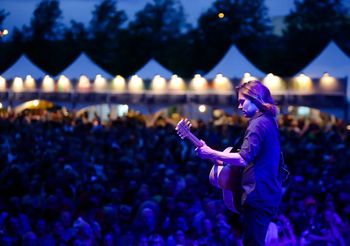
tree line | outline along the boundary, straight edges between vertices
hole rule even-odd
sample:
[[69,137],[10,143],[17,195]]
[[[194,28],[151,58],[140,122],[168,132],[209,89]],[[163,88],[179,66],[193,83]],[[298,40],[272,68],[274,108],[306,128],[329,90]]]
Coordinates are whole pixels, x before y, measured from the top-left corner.
[[[215,0],[207,10],[201,14],[196,25],[192,25],[187,22],[184,10],[179,0],[153,0],[148,3],[129,21],[124,10],[119,8],[117,0],[103,0],[95,6],[91,14],[91,20],[87,25],[73,20],[66,26],[62,20],[63,14],[58,0],[42,0],[36,7],[28,24],[14,29],[10,38],[5,40],[0,40],[0,71],[4,71],[24,53],[28,55],[33,62],[52,75],[56,75],[72,62],[83,50],[99,65],[112,74],[128,76],[135,72],[151,58],[155,58],[168,69],[185,78],[192,77],[194,73],[206,73],[221,59],[231,44],[235,44],[248,59],[261,70],[284,76],[292,76],[306,65],[332,40],[336,41],[343,51],[350,55],[350,18],[349,11],[341,0],[295,0],[294,7],[284,19],[285,25],[282,35],[273,34],[273,27],[264,0]],[[9,14],[6,9],[0,9],[0,29]]]

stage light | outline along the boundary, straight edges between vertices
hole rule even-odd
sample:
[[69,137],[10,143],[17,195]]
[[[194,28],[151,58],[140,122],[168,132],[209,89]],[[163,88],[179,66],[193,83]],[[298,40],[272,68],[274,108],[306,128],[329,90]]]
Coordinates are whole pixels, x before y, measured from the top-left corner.
[[78,91],[80,91],[84,92],[89,91],[91,84],[90,86],[90,81],[88,77],[85,75],[81,75],[79,79],[78,86],[77,85]]
[[270,73],[264,78],[263,83],[272,91],[276,91],[281,89],[282,85],[282,79],[279,77],[271,73]]
[[0,91],[5,91],[6,89],[6,79],[1,76],[0,77]]
[[251,75],[250,73],[246,72],[246,74],[245,72],[241,81],[241,83],[245,83],[251,81],[256,80],[258,79],[252,76]]
[[99,74],[97,75],[96,75],[94,83],[94,91],[101,92],[101,91],[105,91],[107,88],[107,83],[106,79],[101,75]]
[[23,83],[23,79],[19,77],[15,77],[13,81],[12,88],[14,92],[19,92],[23,91],[24,87]]
[[186,90],[186,85],[183,79],[179,77],[176,75],[172,75],[171,79],[169,83],[169,90],[172,91],[182,91]]
[[166,91],[167,87],[166,81],[165,78],[161,77],[160,75],[156,75],[153,79],[151,83],[151,90],[155,92],[162,92]]
[[122,76],[118,75],[113,79],[112,84],[112,90],[117,91],[124,91],[126,88],[126,82],[124,78]]
[[62,74],[59,78],[57,85],[59,93],[60,92],[67,92],[71,90],[72,88],[70,80],[65,76],[63,75]]
[[8,35],[8,33],[9,33],[7,29],[3,29],[5,30],[0,31],[0,36],[2,37]]
[[217,74],[213,82],[213,89],[219,91],[230,91],[234,88],[233,87],[230,80],[226,77],[225,77],[221,74]]
[[221,19],[225,17],[225,14],[221,12],[218,14],[219,19],[220,18]]
[[144,88],[144,84],[143,79],[136,75],[133,75],[130,80],[128,86],[129,91],[134,92],[139,92],[143,90]]
[[312,82],[311,78],[302,73],[303,74],[301,74],[295,78],[296,85],[296,89],[308,91],[312,89]]
[[27,75],[25,80],[24,83],[24,88],[28,90],[35,90],[36,88],[35,80],[34,79],[31,75]]
[[207,80],[200,75],[201,74],[196,74],[190,83],[190,88],[194,90],[195,91],[203,91],[207,89],[208,88],[208,84]]
[[329,75],[331,74],[327,73],[324,73],[320,80],[320,86],[322,89],[329,90],[335,90],[337,87],[338,83],[336,78]]
[[206,106],[204,105],[200,105],[198,108],[199,112],[203,113],[206,112]]
[[43,80],[42,83],[42,90],[45,92],[53,92],[55,90],[55,86],[54,81],[50,76],[46,75]]

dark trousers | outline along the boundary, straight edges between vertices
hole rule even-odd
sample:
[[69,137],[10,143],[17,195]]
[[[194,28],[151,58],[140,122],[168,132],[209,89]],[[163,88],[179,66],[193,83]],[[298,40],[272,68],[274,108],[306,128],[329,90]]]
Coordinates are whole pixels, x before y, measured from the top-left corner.
[[265,239],[269,224],[272,218],[272,213],[270,213],[265,210],[251,207],[247,206],[244,206],[242,214],[243,216],[243,246],[265,246]]

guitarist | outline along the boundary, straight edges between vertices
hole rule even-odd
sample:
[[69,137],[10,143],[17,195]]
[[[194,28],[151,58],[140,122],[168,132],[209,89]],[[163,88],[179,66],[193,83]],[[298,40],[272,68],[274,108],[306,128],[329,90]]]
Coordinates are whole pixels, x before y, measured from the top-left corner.
[[242,179],[242,186],[243,190],[242,201],[243,231],[243,242],[244,246],[256,246],[265,245],[265,239],[269,224],[276,212],[282,197],[281,182],[279,178],[280,146],[278,128],[276,120],[277,109],[275,105],[269,89],[259,81],[255,80],[243,84],[237,87],[238,97],[238,108],[242,111],[244,116],[249,118],[249,123],[245,133],[244,139],[239,152],[230,153],[215,150],[207,146],[203,140],[201,147],[196,148],[198,156],[204,159],[209,159],[223,162],[227,165],[239,166],[244,168]]

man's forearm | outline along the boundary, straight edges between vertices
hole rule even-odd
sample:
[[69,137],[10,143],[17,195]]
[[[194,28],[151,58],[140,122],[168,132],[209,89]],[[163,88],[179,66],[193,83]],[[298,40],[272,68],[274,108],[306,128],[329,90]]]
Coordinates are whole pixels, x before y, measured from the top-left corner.
[[236,152],[230,153],[232,152],[226,153],[228,152],[215,151],[214,154],[215,157],[214,157],[216,161],[221,161],[225,163],[226,164],[228,164],[236,166],[242,166],[242,167],[246,166],[246,161],[242,158],[240,154]]

